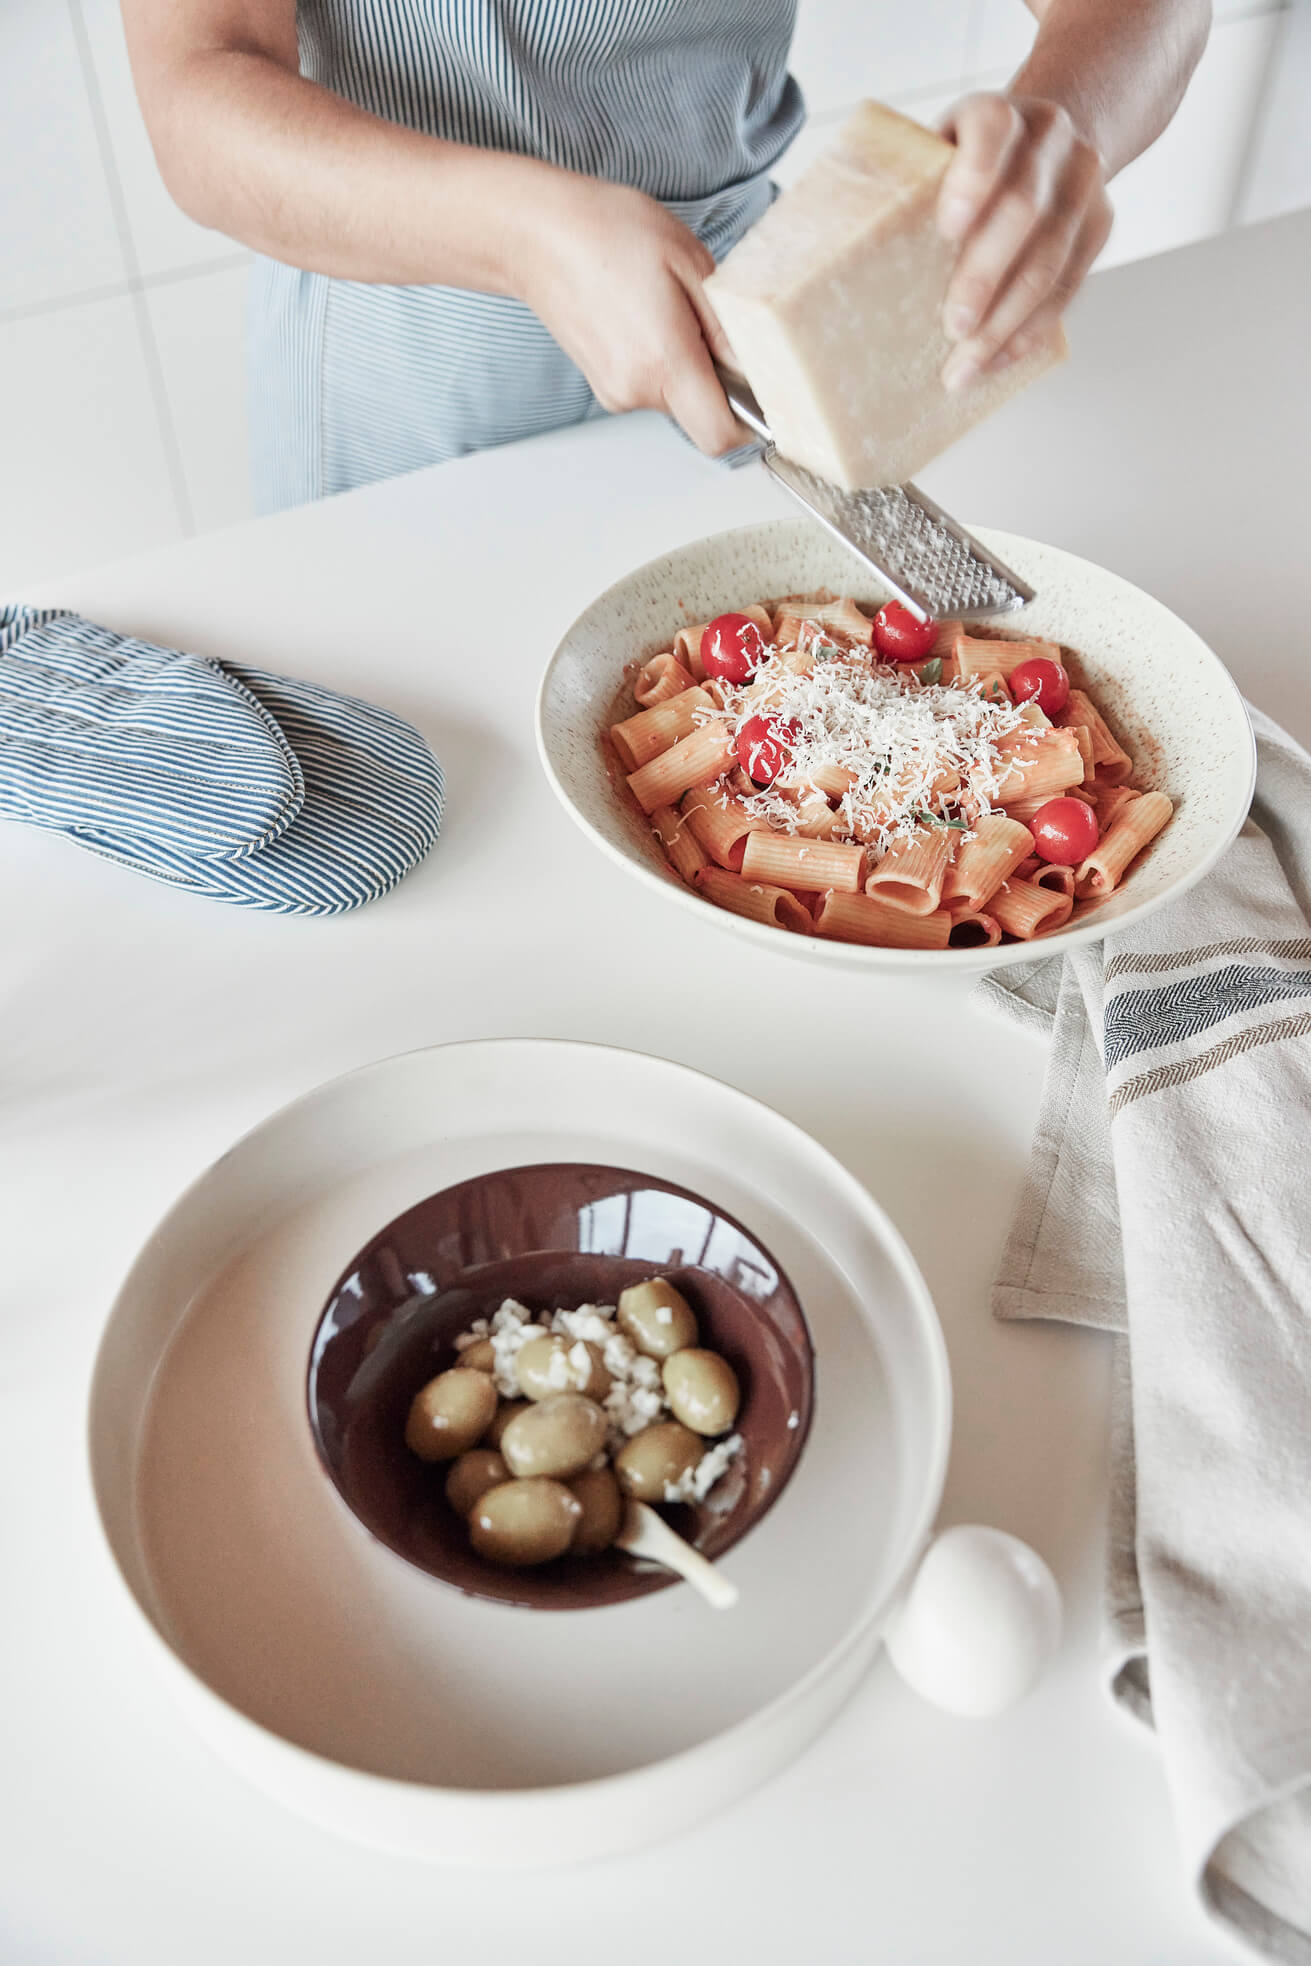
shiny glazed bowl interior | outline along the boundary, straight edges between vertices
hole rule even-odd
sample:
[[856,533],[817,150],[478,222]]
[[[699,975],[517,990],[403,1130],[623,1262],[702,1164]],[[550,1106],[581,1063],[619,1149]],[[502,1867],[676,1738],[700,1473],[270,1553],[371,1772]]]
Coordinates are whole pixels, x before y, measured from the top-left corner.
[[309,1415],[320,1457],[343,1501],[371,1534],[416,1567],[470,1595],[537,1609],[576,1609],[619,1603],[677,1583],[671,1572],[613,1549],[591,1557],[567,1556],[533,1568],[499,1566],[478,1555],[442,1491],[450,1463],[425,1463],[412,1454],[402,1438],[410,1401],[424,1382],[457,1362],[454,1338],[513,1296],[533,1312],[615,1302],[622,1288],[657,1273],[669,1277],[694,1306],[702,1343],[728,1358],[743,1392],[737,1422],[745,1447],[703,1503],[661,1509],[671,1526],[713,1560],[754,1527],[785,1488],[805,1444],[813,1403],[812,1349],[805,1319],[789,1281],[767,1250],[734,1218],[685,1189],[631,1170],[570,1162],[500,1169],[433,1194],[393,1220],[352,1259],[333,1290],[314,1332],[307,1383]]
[[1232,841],[1247,814],[1255,778],[1255,746],[1242,698],[1218,657],[1176,615],[1128,582],[1070,554],[1011,535],[976,529],[979,537],[1036,589],[1036,599],[1021,611],[997,618],[1000,631],[1052,640],[1072,650],[1093,696],[1133,755],[1141,783],[1165,792],[1176,806],[1173,818],[1103,907],[1039,942],[939,951],[884,949],[805,936],[746,920],[704,900],[681,882],[602,747],[608,724],[633,711],[624,669],[668,645],[680,627],[753,602],[825,591],[874,607],[887,598],[859,561],[814,523],[803,518],[754,525],[704,538],[637,569],[602,594],[571,626],[549,664],[538,696],[538,749],[550,783],[570,815],[600,849],[654,891],[722,929],[798,958],[861,969],[984,970],[1101,939],[1164,906],[1206,875]]

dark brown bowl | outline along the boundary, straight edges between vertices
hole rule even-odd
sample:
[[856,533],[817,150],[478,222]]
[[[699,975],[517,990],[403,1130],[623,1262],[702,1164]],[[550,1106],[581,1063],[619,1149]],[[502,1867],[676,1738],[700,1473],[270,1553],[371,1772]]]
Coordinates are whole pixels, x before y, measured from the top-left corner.
[[662,1509],[671,1526],[711,1559],[722,1555],[762,1518],[786,1486],[807,1437],[813,1406],[813,1353],[804,1315],[787,1278],[767,1250],[734,1218],[689,1191],[641,1173],[589,1164],[562,1163],[514,1168],[478,1177],[431,1196],[392,1221],[353,1259],[332,1292],[314,1333],[308,1373],[308,1411],[321,1458],[346,1505],[376,1538],[417,1567],[468,1594],[538,1609],[576,1609],[626,1601],[678,1582],[668,1571],[615,1550],[526,1569],[502,1568],[475,1554],[443,1491],[448,1464],[423,1464],[404,1446],[404,1425],[414,1392],[455,1360],[454,1340],[474,1318],[490,1315],[510,1295],[535,1312],[613,1301],[626,1285],[658,1273],[674,1281],[698,1314],[702,1343],[725,1355],[743,1388],[738,1421],[745,1447],[705,1503]]

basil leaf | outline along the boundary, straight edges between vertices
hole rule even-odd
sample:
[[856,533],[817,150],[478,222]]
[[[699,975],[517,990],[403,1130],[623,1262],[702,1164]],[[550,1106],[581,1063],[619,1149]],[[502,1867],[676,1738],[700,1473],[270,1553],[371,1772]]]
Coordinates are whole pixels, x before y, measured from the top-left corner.
[[929,686],[938,684],[941,679],[943,664],[942,656],[935,656],[923,664],[917,671],[918,679],[922,685]]

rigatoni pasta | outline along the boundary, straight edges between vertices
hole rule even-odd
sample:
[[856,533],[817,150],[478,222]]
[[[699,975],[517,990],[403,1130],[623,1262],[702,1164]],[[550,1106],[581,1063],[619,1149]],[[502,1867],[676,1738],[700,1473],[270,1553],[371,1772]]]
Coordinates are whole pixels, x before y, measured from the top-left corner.
[[808,934],[812,933],[812,919],[809,912],[793,893],[779,887],[751,881],[709,864],[696,877],[696,886],[706,897],[722,907],[756,921],[775,924],[797,933]]
[[721,720],[699,726],[628,776],[628,783],[633,795],[648,815],[658,806],[673,803],[691,788],[712,783],[727,770],[735,754],[727,724]]
[[1044,800],[1084,782],[1085,769],[1080,747],[1073,731],[1066,729],[1035,730],[1027,726],[1011,743],[1002,738],[999,747],[1005,751],[1007,767],[996,787],[995,798],[1001,806],[1034,799]]
[[714,905],[797,934],[909,950],[975,949],[1048,936],[1105,898],[1172,815],[1168,798],[1132,785],[1133,760],[1085,688],[1071,686],[1058,645],[945,623],[924,631],[925,658],[906,656],[854,600],[791,596],[770,607],[761,602],[679,632],[672,645],[633,667],[633,712],[610,725],[610,740],[633,798],[647,816],[675,874]]
[[1132,760],[1117,740],[1095,705],[1083,690],[1073,688],[1070,693],[1068,705],[1057,720],[1065,727],[1080,725],[1086,726],[1091,742],[1095,771],[1102,784],[1110,786],[1125,783],[1132,775]]
[[709,857],[691,829],[684,815],[674,807],[662,806],[654,809],[650,816],[653,827],[671,864],[682,880],[693,885],[696,876],[708,863]]
[[1073,897],[1018,879],[1012,879],[1004,884],[990,900],[989,909],[1003,931],[1018,939],[1029,940],[1038,934],[1063,925],[1072,911]]
[[973,910],[980,909],[1033,849],[1033,836],[1026,826],[1004,812],[989,812],[977,820],[968,839],[960,845],[945,875],[940,897],[947,905],[960,901]]
[[869,945],[913,949],[941,949],[947,946],[951,925],[950,918],[941,910],[929,915],[917,915],[908,910],[891,906],[874,896],[831,893],[825,894],[815,912],[814,925],[816,934],[834,939],[864,943]]
[[955,842],[948,826],[923,825],[910,837],[895,841],[882,856],[865,882],[865,891],[887,905],[903,907],[916,914],[930,914],[940,905],[944,878]]
[[703,689],[690,684],[672,698],[663,700],[612,726],[610,734],[615,747],[628,770],[635,771],[697,728],[696,716],[714,708],[711,698]]
[[1002,930],[995,916],[979,910],[972,910],[963,906],[953,906],[947,910],[950,923],[948,947],[971,948],[996,946],[1002,940]]
[[720,797],[702,786],[684,794],[680,809],[691,831],[709,858],[730,871],[741,872],[746,841],[754,828],[764,826],[765,822],[754,815],[737,799]]
[[799,892],[858,892],[864,869],[865,849],[857,845],[828,842],[809,837],[789,837],[769,829],[752,833],[745,844],[741,870],[746,878],[772,881]]
[[1116,886],[1129,864],[1164,827],[1172,816],[1172,802],[1161,793],[1151,792],[1121,806],[1094,852],[1077,869],[1074,893],[1081,899],[1107,894]]
[[644,665],[634,685],[634,696],[642,709],[649,709],[691,688],[696,680],[670,650],[658,654]]
[[971,636],[962,629],[953,642],[959,674],[963,677],[979,674],[999,674],[1004,681],[1020,664],[1038,657],[1058,661],[1060,654],[1059,646],[1042,641],[1024,640],[997,640]]

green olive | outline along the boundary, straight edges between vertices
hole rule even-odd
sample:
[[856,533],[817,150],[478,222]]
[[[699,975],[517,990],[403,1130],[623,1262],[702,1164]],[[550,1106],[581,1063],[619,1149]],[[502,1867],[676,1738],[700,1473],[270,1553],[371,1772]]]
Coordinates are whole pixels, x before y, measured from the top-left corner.
[[662,1376],[669,1404],[677,1418],[701,1436],[714,1436],[726,1432],[735,1420],[740,1402],[739,1386],[733,1370],[719,1354],[704,1349],[687,1349],[665,1360]]
[[516,1355],[516,1367],[521,1390],[530,1400],[541,1401],[564,1391],[580,1392],[597,1401],[603,1400],[613,1381],[604,1364],[601,1349],[592,1342],[571,1340],[562,1336],[553,1335],[531,1340]]
[[480,1444],[486,1447],[499,1449],[502,1437],[507,1427],[519,1414],[529,1410],[530,1402],[523,1400],[501,1402]]
[[478,1441],[496,1414],[497,1394],[489,1375],[456,1367],[435,1377],[419,1390],[410,1405],[405,1432],[406,1445],[420,1458],[430,1462],[454,1459]]
[[490,1339],[484,1338],[458,1352],[458,1364],[461,1369],[475,1370],[491,1374],[495,1369],[496,1358],[494,1345]]
[[596,1554],[610,1547],[619,1531],[624,1509],[624,1501],[613,1471],[608,1467],[588,1470],[570,1479],[568,1486],[582,1506],[582,1518],[575,1531],[570,1552],[585,1555]]
[[698,1330],[695,1314],[681,1293],[665,1279],[656,1277],[629,1287],[619,1295],[617,1310],[617,1324],[639,1351],[652,1358],[663,1359],[686,1347],[697,1344]]
[[666,1482],[675,1483],[701,1460],[704,1451],[703,1442],[697,1434],[676,1420],[651,1425],[631,1438],[620,1451],[614,1462],[615,1473],[622,1491],[627,1495],[646,1502],[663,1502]]
[[499,1447],[513,1475],[520,1477],[566,1477],[584,1470],[605,1447],[607,1427],[603,1411],[591,1400],[577,1393],[558,1393],[527,1408],[505,1428]]
[[510,1480],[509,1471],[501,1455],[496,1451],[483,1448],[475,1448],[462,1453],[454,1463],[447,1477],[445,1491],[448,1502],[461,1515],[467,1517],[480,1497],[489,1489]]
[[582,1505],[564,1484],[548,1479],[513,1479],[483,1493],[469,1518],[470,1538],[473,1548],[482,1556],[506,1565],[533,1565],[549,1561],[567,1551],[583,1514]]

